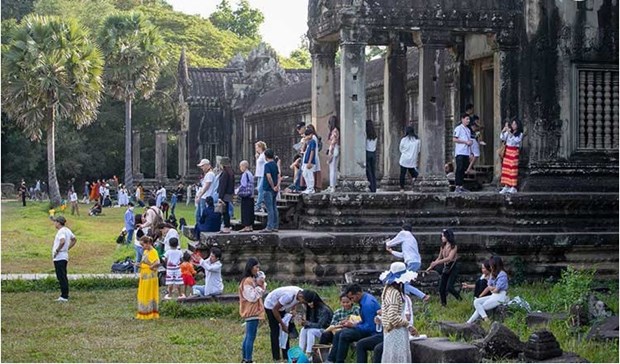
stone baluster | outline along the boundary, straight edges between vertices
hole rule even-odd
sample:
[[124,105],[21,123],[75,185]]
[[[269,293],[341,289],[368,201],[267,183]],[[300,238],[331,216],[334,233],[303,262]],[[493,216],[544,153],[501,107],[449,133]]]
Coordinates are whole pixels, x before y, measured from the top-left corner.
[[586,71],[579,71],[579,148],[584,149],[586,146]]
[[140,180],[144,177],[141,172],[141,163],[140,165],[141,160],[140,156],[141,146],[141,136],[140,131],[136,130],[132,130],[132,166],[133,176],[135,180]]
[[605,149],[611,149],[612,145],[611,124],[611,72],[605,72],[604,77],[604,145]]
[[595,133],[595,149],[601,149],[604,147],[603,140],[603,133],[604,129],[603,122],[603,109],[602,76],[602,72],[599,71],[595,73]]
[[586,148],[594,148],[595,144],[594,143],[594,72],[588,70],[587,75],[587,131],[587,139]]
[[343,191],[366,191],[368,184],[365,172],[365,131],[366,109],[365,68],[365,48],[371,31],[362,26],[349,28],[343,28],[340,32],[341,67],[340,88],[341,146],[340,179],[340,184]]
[[406,96],[407,67],[406,48],[400,41],[397,33],[390,34],[390,43],[387,51],[384,72],[383,124],[383,177],[381,183],[384,190],[396,189],[398,185],[400,169],[399,162],[400,154],[399,147],[406,120]]
[[612,111],[613,125],[613,145],[612,145],[614,149],[618,149],[619,145],[619,99],[619,76],[617,72],[613,74],[612,93],[612,101],[613,107]]
[[156,179],[160,181],[167,178],[167,140],[168,132],[164,130],[156,130],[155,133],[155,175]]

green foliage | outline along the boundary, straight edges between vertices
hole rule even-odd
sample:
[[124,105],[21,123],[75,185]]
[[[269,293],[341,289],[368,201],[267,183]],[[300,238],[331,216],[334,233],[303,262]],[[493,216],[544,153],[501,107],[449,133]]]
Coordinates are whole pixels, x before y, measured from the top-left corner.
[[175,318],[179,318],[228,319],[239,319],[238,309],[238,305],[216,303],[192,304],[181,304],[174,300],[169,300],[167,301],[162,301],[160,305],[160,314],[163,316],[167,316]]
[[34,0],[2,0],[0,8],[1,8],[1,20],[10,19],[14,19],[19,20],[23,17],[28,14],[32,11],[33,7]]
[[[58,16],[75,19],[77,20],[87,28],[92,39],[94,40],[99,29],[104,19],[108,16],[116,11],[112,0],[37,0],[34,5],[34,13],[47,16]],[[97,17],[92,15],[97,13]]]
[[[108,290],[112,289],[129,288],[137,288],[138,280],[131,276],[120,279],[106,278],[82,278],[70,281],[70,290],[75,291]],[[2,282],[1,291],[3,293],[32,292],[38,292],[59,291],[59,285],[57,280],[54,276],[50,276],[39,280],[7,280]]]
[[570,306],[576,303],[584,303],[590,290],[590,286],[594,278],[595,270],[591,269],[577,270],[569,266],[562,273],[561,278],[553,287],[551,291],[551,299],[548,303],[547,309],[553,312],[561,310],[568,310]]
[[512,269],[511,281],[511,285],[519,285],[525,282],[526,278],[526,262],[520,257],[516,257],[512,259],[511,265]]
[[217,28],[230,31],[241,37],[255,39],[260,39],[259,30],[260,25],[264,22],[264,16],[260,10],[252,8],[247,0],[239,0],[235,11],[230,6],[228,0],[222,0],[218,5],[215,12],[210,15],[209,19]]

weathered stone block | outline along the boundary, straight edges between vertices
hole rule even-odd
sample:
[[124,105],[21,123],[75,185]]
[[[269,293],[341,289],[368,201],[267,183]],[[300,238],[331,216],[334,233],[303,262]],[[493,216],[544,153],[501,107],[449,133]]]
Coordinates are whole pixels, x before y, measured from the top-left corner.
[[538,360],[544,360],[557,357],[562,355],[562,350],[555,336],[550,331],[542,330],[534,333],[530,336],[525,346],[524,353],[527,358]]
[[586,338],[588,340],[599,340],[601,341],[617,339],[619,338],[619,317],[616,315],[607,318],[603,321],[592,326]]
[[498,322],[493,322],[490,331],[483,341],[481,351],[482,355],[487,358],[516,358],[520,352],[523,352],[524,348],[524,344],[522,343],[517,335],[505,326]]
[[480,361],[479,349],[473,345],[461,342],[452,342],[445,338],[430,338],[428,339],[412,341],[411,343],[412,363],[475,363]]
[[443,335],[450,336],[454,335],[458,338],[468,341],[475,339],[481,339],[485,337],[486,333],[484,329],[479,325],[475,323],[466,323],[444,322],[439,322],[440,330]]
[[526,317],[526,323],[528,327],[533,327],[539,325],[545,325],[549,324],[552,320],[562,320],[567,318],[567,314],[561,313],[536,312],[529,312]]

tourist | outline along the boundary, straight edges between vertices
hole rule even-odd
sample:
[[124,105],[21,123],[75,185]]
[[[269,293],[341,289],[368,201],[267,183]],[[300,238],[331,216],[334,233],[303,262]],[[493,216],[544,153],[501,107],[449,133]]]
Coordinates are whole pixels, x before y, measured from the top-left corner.
[[389,270],[382,273],[379,277],[385,286],[382,293],[381,320],[384,335],[382,359],[382,363],[407,363],[411,362],[411,356],[409,340],[409,331],[410,321],[405,318],[405,311],[407,304],[404,291],[404,284],[416,278],[417,274],[407,269],[404,263],[400,262],[393,262]]
[[[264,306],[270,329],[270,338],[272,357],[273,361],[278,361],[282,358],[286,359],[289,346],[288,339],[285,348],[280,352],[280,344],[279,342],[280,332],[289,334],[289,328],[293,329],[294,325],[292,319],[288,323],[283,320],[287,310],[291,310],[299,303],[304,303],[303,290],[296,286],[282,286],[270,292],[265,299]],[[270,158],[266,153],[268,163]],[[267,169],[264,171],[267,173]]]
[[[421,258],[419,253],[417,240],[415,238],[412,233],[412,227],[410,223],[404,223],[400,232],[392,239],[386,242],[386,250],[396,257],[403,259],[408,270],[413,272],[417,272],[421,265]],[[426,302],[430,299],[430,296],[424,293],[415,287],[409,282],[406,282],[405,287],[405,292],[408,294],[412,294]],[[402,247],[402,252],[393,250],[392,248],[399,245]]]
[[304,290],[302,293],[304,299],[304,303],[306,307],[306,312],[305,319],[300,320],[302,328],[299,335],[299,345],[306,354],[308,358],[312,358],[312,349],[317,338],[320,338],[325,329],[330,325],[333,315],[333,311],[321,298],[316,292],[309,290]]
[[305,122],[299,122],[296,126],[296,131],[300,137],[300,142],[293,145],[293,149],[296,151],[296,155],[293,158],[294,161],[290,168],[294,170],[294,183],[291,188],[292,192],[298,192],[302,190],[301,186],[302,182],[302,174],[301,163],[305,149],[305,138],[304,134],[306,127]]
[[[481,294],[480,297],[475,299],[473,304],[474,304],[475,311],[467,322],[472,323],[481,318],[485,321],[489,321],[486,311],[494,309],[502,303],[506,301],[507,291],[509,286],[508,281],[508,277],[504,269],[503,260],[498,256],[494,256],[490,258],[489,262],[491,269],[491,276],[488,281],[488,285]],[[490,291],[490,296],[486,295]]]
[[222,265],[221,260],[221,250],[217,247],[211,247],[208,259],[205,259],[197,252],[195,256],[199,266],[203,268],[205,272],[205,286],[195,286],[193,291],[194,295],[205,296],[213,296],[222,294],[224,287],[221,274]]
[[73,189],[69,195],[69,200],[71,204],[71,215],[74,215],[76,212],[78,217],[79,216],[80,216],[79,212],[78,199],[77,193]]
[[188,206],[190,202],[192,195],[192,190],[194,189],[195,185],[196,184],[188,184],[188,186],[186,188],[186,206]]
[[213,196],[215,189],[214,187],[216,176],[208,159],[202,159],[197,165],[202,171],[204,174],[200,185],[200,189],[196,192],[195,199],[195,203],[196,207],[195,216],[197,223],[200,218],[202,212],[206,205],[206,198],[209,197],[216,198]]
[[128,202],[127,209],[124,215],[124,222],[126,233],[127,233],[126,242],[128,245],[132,243],[135,227],[135,219],[133,211],[134,209],[134,205],[132,202]]
[[240,184],[237,193],[241,200],[240,204],[241,208],[241,223],[243,227],[240,232],[253,232],[254,216],[254,201],[253,197],[254,185],[254,178],[250,170],[248,161],[244,160],[239,163],[239,168],[242,174],[240,180]]
[[167,192],[164,185],[160,185],[159,189],[156,192],[156,207],[160,208],[161,209],[162,204],[166,199]]
[[370,192],[376,192],[377,187],[376,174],[376,160],[377,136],[375,128],[372,120],[366,120],[366,175],[369,182],[369,186]]
[[35,184],[34,190],[35,194],[35,198],[36,200],[40,200],[41,198],[41,182],[38,178]]
[[89,216],[97,216],[101,214],[102,212],[102,207],[98,200],[96,201],[94,205],[90,210],[89,212]]
[[373,334],[358,341],[355,346],[356,356],[356,363],[366,363],[368,359],[367,352],[372,351],[372,363],[381,363],[381,358],[383,350],[383,342],[384,338],[381,320],[381,310],[378,310],[375,319],[376,330]]
[[200,240],[200,233],[205,232],[216,232],[220,231],[222,219],[222,215],[220,212],[216,212],[215,209],[213,198],[210,196],[205,199],[206,203],[206,207],[204,208],[198,222],[195,227],[196,240]]
[[99,199],[99,180],[96,181],[91,184],[90,197],[90,201],[97,202]]
[[183,260],[180,266],[181,275],[183,283],[183,293],[180,298],[188,297],[192,296],[193,292],[193,286],[196,284],[194,276],[196,275],[196,271],[192,262],[191,261],[191,255],[187,250],[183,255]]
[[105,184],[103,187],[102,193],[103,193],[101,197],[102,201],[103,201],[102,204],[103,207],[112,207],[112,202],[110,196],[110,186],[109,184]]
[[87,180],[84,185],[83,194],[82,204],[89,204],[89,194],[90,184]]
[[175,209],[178,201],[182,201],[184,189],[184,184],[181,182],[179,182],[176,189],[173,193],[171,199],[171,214],[175,216]]
[[[470,284],[463,282],[461,287],[464,289],[474,289],[474,298],[479,298],[484,291],[488,285],[488,280],[490,279],[491,269],[490,264],[488,259],[481,262],[481,276],[476,280],[475,284]],[[491,294],[487,290],[486,295]]]
[[[315,183],[314,186],[315,190],[320,191],[322,188],[322,180],[321,167],[320,158],[316,157],[316,165],[314,168],[314,179]],[[310,124],[305,128],[311,130],[313,135],[313,139],[316,144],[316,152],[317,156],[322,149],[322,139],[317,133],[315,126]],[[307,144],[305,146],[307,149]]]
[[260,271],[260,265],[257,259],[252,257],[246,263],[244,271],[239,287],[239,310],[241,318],[245,320],[245,333],[242,345],[242,363],[253,363],[253,350],[259,324],[259,320],[264,320],[265,311],[263,306],[262,297],[266,288],[264,273]]
[[459,293],[454,286],[455,281],[459,273],[459,266],[457,248],[453,231],[450,229],[444,229],[441,234],[441,245],[438,257],[432,262],[426,271],[430,270],[437,266],[442,266],[440,275],[439,290],[441,305],[445,307],[447,304],[447,293],[451,293],[459,302],[462,299]]
[[264,167],[264,178],[261,187],[263,191],[265,203],[267,210],[267,225],[265,229],[260,232],[277,232],[279,224],[279,216],[277,208],[277,194],[280,189],[279,180],[280,182],[278,167],[274,159],[274,153],[272,149],[267,149],[264,154],[265,154],[266,163]]
[[400,175],[399,179],[400,187],[400,193],[404,192],[406,174],[409,173],[412,178],[413,184],[418,176],[418,168],[420,149],[420,142],[413,127],[413,126],[408,125],[405,130],[405,136],[401,139],[399,147],[400,153],[399,166],[400,164]]
[[522,125],[518,118],[514,118],[510,124],[507,122],[502,130],[500,137],[506,146],[502,161],[501,179],[499,183],[505,185],[500,192],[501,194],[512,193],[517,193],[518,164],[519,156],[519,150],[522,140],[523,135],[522,130]]
[[454,165],[454,163],[453,162],[449,162],[444,165],[444,170],[446,174],[446,178],[449,180],[455,180]]
[[341,323],[349,319],[351,315],[359,316],[359,307],[352,302],[344,292],[340,296],[340,300],[341,308],[337,309],[333,314],[332,320],[327,330],[321,335],[319,343],[322,344],[330,344],[333,340],[334,332],[341,329]]
[[153,239],[148,236],[141,236],[140,241],[144,252],[140,261],[135,263],[139,266],[139,280],[137,297],[138,305],[138,312],[135,318],[145,320],[159,318],[159,289],[158,268],[160,265],[160,258],[153,246]]
[[18,188],[18,196],[21,198],[22,202],[22,206],[25,207],[26,205],[26,196],[28,191],[25,181],[22,180],[19,187]]
[[331,193],[335,192],[336,185],[338,177],[338,165],[340,153],[339,151],[340,147],[340,132],[338,126],[338,120],[337,116],[333,115],[328,119],[329,134],[328,139],[329,143],[329,147],[327,152],[328,156],[329,172],[329,187],[327,192]]
[[470,146],[471,151],[469,165],[466,170],[464,174],[471,174],[475,173],[473,169],[476,162],[480,156],[480,147],[487,144],[483,141],[479,141],[481,128],[479,122],[479,117],[475,114],[471,119],[470,125],[472,145]]
[[143,222],[136,227],[139,228],[146,234],[152,237],[157,236],[159,231],[158,227],[164,220],[163,215],[160,209],[155,205],[156,203],[154,199],[149,199],[148,204],[149,206],[144,210],[146,211],[142,214]]
[[166,279],[167,293],[164,297],[165,300],[170,299],[175,289],[177,290],[179,299],[186,297],[181,292],[181,285],[183,282],[180,267],[183,257],[183,253],[179,247],[179,242],[178,238],[171,238],[168,242],[169,249],[165,251],[164,257],[166,265]]
[[456,162],[455,183],[455,192],[459,193],[468,191],[462,187],[463,186],[465,171],[469,162],[470,152],[470,147],[473,143],[471,136],[471,132],[468,127],[470,120],[469,114],[463,113],[461,116],[461,123],[454,129],[453,138],[455,145],[455,158]]
[[254,176],[257,178],[257,185],[258,193],[257,198],[254,209],[257,213],[258,212],[263,210],[264,196],[264,191],[262,188],[264,176],[264,169],[266,162],[265,152],[267,149],[266,143],[262,141],[255,142],[255,152],[256,164]]
[[158,225],[158,229],[163,237],[163,251],[166,252],[171,249],[170,241],[173,239],[177,239],[177,242],[181,240],[178,232],[172,224],[163,222]]
[[230,222],[231,218],[230,207],[233,201],[234,189],[234,172],[231,166],[230,158],[224,156],[221,161],[222,171],[218,179],[218,189],[219,203],[224,205],[223,210],[223,227],[219,233],[230,233],[231,229],[231,224]]
[[129,201],[128,194],[128,192],[124,185],[120,184],[118,190],[118,205],[122,207],[127,205]]
[[351,301],[360,304],[361,322],[353,323],[350,319],[341,323],[343,329],[335,334],[332,348],[329,354],[329,361],[343,363],[349,349],[349,345],[353,342],[362,339],[371,335],[375,332],[375,326],[374,319],[377,312],[380,308],[378,301],[370,294],[363,291],[361,287],[357,284],[352,284],[347,287],[345,292]]
[[102,182],[99,185],[99,203],[103,206],[105,206],[104,202],[106,186],[107,185]]
[[317,155],[317,147],[312,130],[309,128],[307,128],[304,134],[305,138],[306,147],[303,159],[302,166],[302,177],[305,179],[306,189],[301,193],[306,194],[310,194],[315,193],[315,176],[314,174],[317,163],[316,162],[318,158]]
[[140,207],[144,207],[144,189],[141,183],[138,183],[137,188],[136,186],[135,196],[136,202]]
[[69,284],[67,274],[67,266],[69,258],[69,254],[68,251],[75,246],[77,239],[70,229],[66,225],[66,220],[64,216],[51,217],[55,227],[58,230],[55,237],[52,249],[52,255],[56,276],[60,286],[61,294],[57,301],[62,302],[67,302],[69,299]]

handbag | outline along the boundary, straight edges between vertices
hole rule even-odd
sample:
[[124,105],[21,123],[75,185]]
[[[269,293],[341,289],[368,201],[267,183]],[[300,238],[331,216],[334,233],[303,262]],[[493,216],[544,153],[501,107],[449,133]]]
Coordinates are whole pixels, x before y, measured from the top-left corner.
[[502,141],[500,144],[499,148],[497,150],[498,157],[499,157],[501,161],[504,157],[506,149],[506,145],[505,142]]
[[244,173],[242,177],[246,179],[246,186],[240,185],[236,194],[240,197],[251,197],[253,194],[254,187],[254,183],[253,179],[249,178],[248,177],[247,173]]

